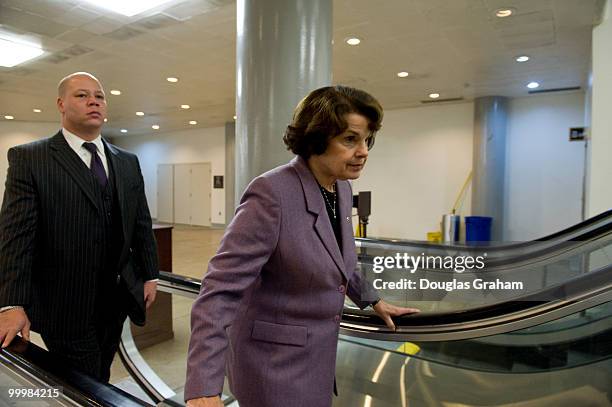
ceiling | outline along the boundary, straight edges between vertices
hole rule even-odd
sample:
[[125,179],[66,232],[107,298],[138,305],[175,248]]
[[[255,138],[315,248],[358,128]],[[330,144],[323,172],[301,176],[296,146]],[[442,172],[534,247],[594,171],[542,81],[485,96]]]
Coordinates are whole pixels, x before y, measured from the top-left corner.
[[[121,96],[109,95],[109,121],[104,134],[118,136],[120,128],[128,129],[128,135],[152,133],[151,125],[158,124],[163,133],[189,128],[220,126],[233,119],[235,103],[235,51],[236,3],[228,0],[176,0],[152,11],[129,18],[103,10],[79,0],[0,0],[0,31],[20,34],[24,39],[40,43],[46,52],[43,56],[13,68],[0,68],[0,121],[4,115],[13,115],[16,121],[59,121],[54,98],[58,80],[73,71],[89,71],[101,79],[107,93],[112,89],[121,89]],[[527,94],[526,84],[533,80],[540,82],[542,90],[586,85],[590,62],[592,28],[601,18],[604,0],[334,0],[333,82],[360,87],[374,94],[387,110],[420,105],[433,92],[440,93],[440,99],[464,98],[495,95],[515,97]],[[495,16],[495,10],[508,7],[516,9],[514,16],[502,19]],[[344,40],[352,35],[363,39],[359,46],[348,46]],[[513,58],[525,54],[532,58],[527,63],[516,63]],[[168,76],[178,77],[180,82],[173,84],[165,81]],[[409,77],[397,78],[398,71],[409,71]],[[190,110],[181,109],[180,104],[190,104]],[[144,117],[135,116],[136,111],[146,112]],[[197,120],[197,126],[189,125],[188,120]],[[42,113],[33,113],[32,108],[40,108]]]

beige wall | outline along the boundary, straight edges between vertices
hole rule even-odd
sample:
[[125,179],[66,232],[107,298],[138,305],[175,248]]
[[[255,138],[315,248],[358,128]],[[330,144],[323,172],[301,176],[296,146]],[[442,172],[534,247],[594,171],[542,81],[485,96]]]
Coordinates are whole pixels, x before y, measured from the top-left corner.
[[60,123],[53,123],[37,122],[37,123],[18,121],[0,121],[0,196],[4,195],[6,173],[8,168],[7,153],[8,149],[14,146],[27,143],[50,136],[56,133],[60,127]]
[[[163,133],[140,136],[116,137],[113,142],[121,147],[138,155],[139,157],[145,183],[146,192],[152,216],[157,217],[157,164],[170,164],[211,162],[212,175],[224,175],[225,169],[225,132],[224,127],[187,130],[170,133]],[[211,189],[211,223],[225,224],[225,196],[224,189]]]
[[[370,236],[405,238],[425,240],[427,231],[437,231],[442,214],[449,212],[472,166],[473,108],[473,102],[459,104],[441,105],[386,111],[383,124],[362,176],[353,186],[355,193],[361,190],[372,191],[372,214],[368,231]],[[470,214],[470,190],[460,214]]]

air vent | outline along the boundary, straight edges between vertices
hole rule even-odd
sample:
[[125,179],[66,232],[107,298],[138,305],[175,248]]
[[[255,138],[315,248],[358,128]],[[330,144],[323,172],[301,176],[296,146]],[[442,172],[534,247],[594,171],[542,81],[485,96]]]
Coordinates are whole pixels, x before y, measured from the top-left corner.
[[429,100],[421,100],[421,103],[426,104],[438,103],[447,102],[452,102],[461,101],[465,99],[463,97],[459,97],[457,98],[452,98]]
[[80,56],[89,53],[94,49],[79,45],[75,45],[56,53],[50,55],[43,59],[45,62],[49,62],[51,63],[58,64],[74,57]]
[[170,26],[180,22],[180,21],[172,17],[162,13],[160,13],[140,20],[131,25],[138,26],[150,30],[154,30]]
[[228,6],[227,5],[233,4],[236,2],[233,0],[208,0],[208,3],[218,7]]
[[94,49],[79,45],[75,45],[73,46],[68,48],[62,51],[61,53],[69,57],[74,57],[82,55],[89,53],[93,51],[93,50]]
[[183,2],[164,10],[164,14],[169,15],[181,21],[184,21],[196,16],[211,12],[225,6],[231,5],[236,3],[235,0],[201,0],[197,1],[191,1]]
[[529,90],[528,93],[531,94],[551,93],[555,92],[570,91],[580,90],[582,88],[579,86],[573,86],[575,87],[555,88],[550,89],[534,90]]
[[46,62],[57,64],[65,61],[71,58],[65,55],[64,55],[60,52],[61,53],[52,54],[45,58],[44,59],[45,63]]
[[125,26],[113,31],[102,35],[115,40],[122,41],[133,38],[142,34],[144,32],[130,27]]

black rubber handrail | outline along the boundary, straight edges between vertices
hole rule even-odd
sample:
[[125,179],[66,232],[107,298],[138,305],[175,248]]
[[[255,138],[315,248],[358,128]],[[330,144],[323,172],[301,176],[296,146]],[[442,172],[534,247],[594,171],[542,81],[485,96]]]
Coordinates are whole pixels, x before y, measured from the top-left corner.
[[[549,256],[557,252],[565,252],[571,249],[588,244],[596,240],[609,238],[612,233],[612,219],[610,222],[597,228],[589,230],[572,240],[559,242],[542,248],[539,241],[529,242],[522,244],[526,246],[533,246],[534,250],[532,252],[521,254],[511,254],[506,256],[492,257],[488,257],[486,262],[487,266],[485,270],[477,271],[480,273],[490,271],[494,268],[506,266],[521,262],[536,260],[545,256]],[[440,255],[447,255],[455,250],[460,248],[459,252],[475,252],[479,255],[485,252],[490,253],[494,246],[467,247],[451,246],[453,247],[437,246],[432,249],[435,251],[440,250]],[[367,253],[368,248],[365,248],[365,255],[360,253],[359,258],[362,263],[368,264],[372,264],[372,256]],[[398,243],[393,243],[400,253],[404,251],[406,246]],[[426,255],[437,255],[428,250]]]
[[[598,223],[604,223],[603,228],[597,228],[601,232],[610,231],[612,227],[612,209],[604,212],[579,223],[557,232],[531,241],[511,243],[502,245],[496,245],[486,246],[487,250],[493,252],[519,248],[533,244],[533,242],[544,242],[554,240],[573,233],[582,229],[586,229]],[[431,250],[438,249],[442,251],[454,250],[461,251],[471,251],[482,250],[482,246],[473,246],[465,244],[442,244],[417,240],[392,239],[376,238],[355,238],[356,242],[361,242],[365,244],[381,244],[400,247],[407,246]],[[583,238],[582,234],[579,238],[570,239],[573,241],[577,241]],[[592,236],[592,234],[587,232],[586,236]]]
[[142,406],[149,406],[151,405],[133,396],[128,393],[109,384],[102,383],[91,377],[71,367],[67,362],[57,355],[50,353],[30,342],[25,341],[17,336],[8,347],[0,351],[0,357],[3,361],[16,367],[42,382],[51,387],[61,387],[63,394],[80,405],[87,406],[131,407]]
[[[528,320],[534,321],[532,326],[571,314],[611,300],[612,296],[612,264],[598,270],[571,279],[561,284],[508,300],[492,304],[454,311],[417,314],[395,318],[398,331],[390,331],[382,320],[370,310],[361,310],[344,307],[341,325],[342,332],[349,335],[366,336],[375,333],[380,338],[398,338],[418,334],[421,341],[442,340],[440,334],[445,340],[462,339],[512,331],[518,327],[530,326]],[[187,291],[194,295],[199,291],[200,283],[193,279],[162,272],[159,279],[162,286],[182,287],[182,291]],[[541,298],[558,298],[558,300],[545,301]]]
[[[509,300],[488,305],[447,312],[416,314],[394,318],[398,331],[392,331],[386,327],[383,320],[372,312],[345,308],[342,319],[346,327],[343,333],[354,334],[373,332],[370,328],[374,328],[378,338],[388,335],[399,338],[403,335],[418,334],[423,341],[440,339],[432,334],[444,333],[449,334],[448,340],[469,338],[508,332],[515,329],[506,329],[502,326],[523,321],[531,320],[535,323],[530,325],[523,322],[522,327],[531,326],[557,319],[612,300],[612,264],[596,271],[576,277],[561,284]],[[545,301],[541,298],[559,298],[556,300]],[[554,316],[547,319],[546,314]],[[453,337],[454,332],[457,336]]]

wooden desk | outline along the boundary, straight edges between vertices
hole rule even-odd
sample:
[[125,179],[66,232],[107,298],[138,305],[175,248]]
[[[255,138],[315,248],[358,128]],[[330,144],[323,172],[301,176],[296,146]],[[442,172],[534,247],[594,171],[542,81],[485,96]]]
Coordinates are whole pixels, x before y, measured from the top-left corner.
[[[158,291],[155,302],[147,311],[147,321],[145,327],[140,327],[133,324],[131,326],[133,336],[138,349],[142,349],[174,338],[173,328],[172,307],[172,296],[171,294]],[[168,272],[172,272],[172,232],[173,226],[167,225],[160,225],[154,224],[153,228],[158,247],[158,257],[160,270]]]

